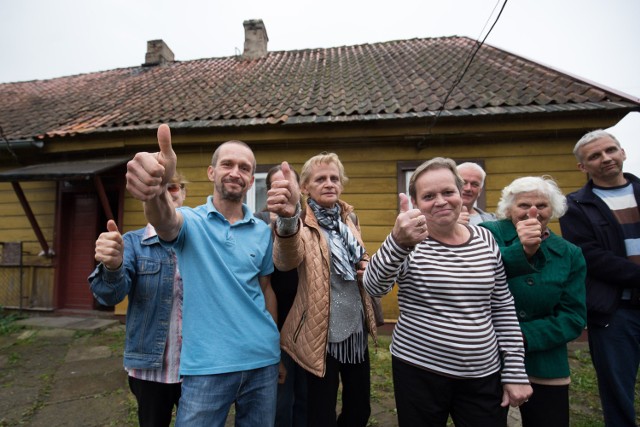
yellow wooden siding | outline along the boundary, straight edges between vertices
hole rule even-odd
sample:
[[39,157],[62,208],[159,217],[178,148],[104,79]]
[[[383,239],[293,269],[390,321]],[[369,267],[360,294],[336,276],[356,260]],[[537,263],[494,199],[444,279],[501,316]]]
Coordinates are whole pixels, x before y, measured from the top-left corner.
[[[0,242],[22,242],[22,260],[23,266],[21,279],[17,267],[0,267],[0,306],[45,309],[53,309],[53,293],[54,271],[51,258],[37,256],[42,249],[19,201],[10,183],[0,183]],[[53,233],[55,217],[56,184],[51,182],[26,182],[20,184],[29,203],[31,209],[49,245],[53,245]],[[20,291],[20,282],[22,286],[22,295]]]
[[127,314],[126,313],[128,306],[128,297],[125,297],[125,299],[114,307],[114,314],[123,316]]
[[[552,175],[566,194],[584,185],[586,178],[577,168],[572,151],[575,140],[569,139],[549,142],[533,140],[515,144],[502,143],[469,145],[461,143],[426,147],[418,151],[413,147],[389,144],[385,147],[376,146],[366,150],[356,147],[335,147],[334,151],[340,156],[350,180],[345,187],[343,199],[354,206],[359,216],[364,241],[368,251],[372,254],[377,250],[392,228],[397,214],[397,185],[398,161],[422,161],[437,156],[450,157],[456,159],[482,159],[487,172],[486,189],[487,206],[490,211],[494,210],[500,197],[502,188],[518,177],[530,175]],[[398,313],[397,300],[397,290],[384,297],[382,301],[386,318],[397,318]],[[264,163],[277,163],[283,159],[289,160],[286,152],[271,151],[265,156],[256,148],[257,157]],[[549,227],[556,233],[560,232],[558,223],[554,220]]]
[[[344,188],[343,199],[354,206],[359,217],[364,241],[370,255],[377,250],[392,228],[397,214],[398,193],[398,162],[423,161],[436,156],[482,160],[488,175],[485,184],[487,210],[493,211],[499,201],[501,189],[515,178],[528,175],[550,175],[556,179],[562,190],[566,193],[576,190],[584,184],[586,177],[576,168],[576,161],[572,154],[575,138],[557,138],[552,141],[527,138],[505,142],[484,141],[468,143],[457,139],[444,143],[426,143],[421,147],[402,139],[383,143],[331,142],[331,133],[312,141],[307,133],[305,143],[297,143],[292,138],[298,130],[259,133],[219,134],[214,137],[194,136],[176,138],[173,145],[178,155],[178,168],[189,181],[186,205],[194,207],[203,203],[213,190],[213,185],[208,180],[206,171],[213,152],[222,140],[235,138],[249,141],[255,153],[259,165],[270,166],[287,160],[299,173],[304,162],[310,157],[323,151],[335,151],[344,163],[346,174],[350,179]],[[4,241],[25,240],[25,251],[35,255],[40,249],[30,225],[9,183],[0,183],[0,235]],[[48,242],[52,245],[55,214],[56,184],[52,182],[20,183]],[[120,228],[123,233],[146,225],[141,203],[126,193],[124,200],[124,216]],[[157,148],[152,135],[111,141],[113,147],[139,147],[142,142],[148,152]],[[398,316],[396,290],[382,299],[386,318]],[[497,123],[479,123],[472,125],[479,133],[493,131]],[[282,132],[284,144],[276,145],[278,132]],[[63,151],[71,146],[58,145],[54,151]],[[461,130],[443,126],[441,130],[457,132]],[[551,224],[552,230],[559,232],[557,221]],[[117,311],[124,313],[127,304],[118,306]],[[383,135],[383,128],[369,131]]]
[[[37,240],[29,221],[10,183],[0,183],[0,241],[21,241],[25,242]],[[53,232],[55,217],[56,187],[55,182],[27,182],[20,184],[31,209],[47,241],[51,245],[53,241]],[[41,250],[40,246],[25,245],[22,250],[27,254],[37,255]]]
[[[306,158],[326,150],[336,152],[343,162],[349,180],[344,189],[343,199],[354,206],[359,217],[364,241],[369,253],[373,254],[390,232],[397,214],[397,185],[398,162],[421,161],[437,156],[450,157],[456,159],[482,159],[487,172],[486,189],[487,206],[490,211],[495,209],[503,187],[518,177],[530,175],[550,175],[555,178],[562,189],[567,193],[581,187],[585,181],[585,176],[577,170],[575,158],[571,153],[574,140],[537,141],[532,140],[519,143],[490,143],[473,145],[457,143],[427,147],[418,150],[413,146],[402,144],[375,145],[369,148],[358,146],[325,146],[297,151],[275,149],[261,150],[260,146],[253,145],[258,164],[267,165],[279,164],[283,160],[287,160],[299,171]],[[196,160],[188,154],[184,155],[179,154],[179,169],[188,175],[190,182],[186,205],[193,206],[200,204],[212,191],[212,185],[207,179],[204,170],[211,159],[207,157],[202,168],[195,167]],[[382,298],[386,318],[397,318],[397,290]],[[559,234],[559,227],[557,221],[550,223],[550,228]],[[189,165],[188,169],[180,168],[181,164]]]

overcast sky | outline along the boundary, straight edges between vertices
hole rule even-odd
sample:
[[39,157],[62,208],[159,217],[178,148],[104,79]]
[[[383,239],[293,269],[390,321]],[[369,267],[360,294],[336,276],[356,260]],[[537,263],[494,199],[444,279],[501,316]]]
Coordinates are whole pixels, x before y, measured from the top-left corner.
[[[404,39],[458,35],[479,39],[485,36],[504,0],[398,0],[392,1],[330,0],[316,1],[294,0],[179,0],[0,0],[0,83],[51,78],[139,65],[143,63],[147,40],[163,39],[174,52],[176,60],[231,56],[242,52],[244,40],[243,20],[262,19],[267,29],[270,51],[330,47]],[[509,0],[486,43],[640,99],[640,24],[640,0]],[[640,175],[640,112],[630,114],[611,130],[621,142],[627,153],[625,170]]]

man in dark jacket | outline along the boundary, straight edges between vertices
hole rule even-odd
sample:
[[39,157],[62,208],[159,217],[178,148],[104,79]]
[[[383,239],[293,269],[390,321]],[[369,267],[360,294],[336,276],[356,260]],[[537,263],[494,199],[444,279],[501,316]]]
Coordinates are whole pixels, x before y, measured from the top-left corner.
[[614,136],[602,130],[596,130],[585,135],[579,140],[574,149],[579,169],[588,174],[590,179],[584,187],[568,196],[568,213],[560,219],[563,237],[581,247],[587,263],[587,297],[589,345],[597,377],[606,426],[637,426],[634,405],[635,383],[640,360],[640,180],[632,174],[623,173],[623,165],[626,155],[620,144]]

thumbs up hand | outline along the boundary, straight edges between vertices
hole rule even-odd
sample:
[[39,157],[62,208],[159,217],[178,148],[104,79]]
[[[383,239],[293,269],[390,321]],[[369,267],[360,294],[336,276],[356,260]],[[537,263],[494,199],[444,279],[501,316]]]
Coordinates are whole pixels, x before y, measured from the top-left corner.
[[294,216],[296,211],[297,206],[300,200],[300,192],[298,183],[295,174],[291,169],[288,163],[285,160],[281,165],[281,171],[284,179],[280,180],[275,180],[271,182],[271,187],[267,192],[267,210],[282,217],[289,218]]
[[520,241],[523,246],[524,251],[528,258],[531,258],[538,250],[542,241],[542,225],[538,218],[538,209],[532,205],[527,213],[527,218],[524,219],[517,222],[516,228]]
[[124,244],[122,236],[118,230],[116,223],[112,220],[107,221],[107,231],[100,234],[96,242],[95,255],[95,260],[102,263],[104,265],[110,270],[117,270],[122,265],[123,259]]
[[143,201],[148,201],[166,192],[165,186],[175,174],[177,159],[176,155],[172,148],[170,128],[165,124],[163,124],[158,128],[157,135],[158,143],[160,151],[155,153],[141,152],[136,154],[132,160],[128,162],[127,167],[126,179],[127,183],[126,188],[134,198]]
[[462,205],[461,212],[457,222],[461,224],[469,224],[470,219],[470,215],[468,210],[466,206]]
[[400,211],[392,231],[392,237],[398,245],[408,248],[416,245],[428,237],[428,228],[426,219],[419,209],[409,209],[409,199],[404,193],[400,193],[399,196]]

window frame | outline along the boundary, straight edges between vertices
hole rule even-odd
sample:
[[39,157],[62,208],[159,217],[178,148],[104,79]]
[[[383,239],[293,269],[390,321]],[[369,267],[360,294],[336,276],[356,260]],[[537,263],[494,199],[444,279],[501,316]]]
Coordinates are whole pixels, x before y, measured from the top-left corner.
[[266,177],[268,172],[275,164],[271,165],[258,165],[254,174],[254,182],[250,189],[246,193],[244,201],[252,212],[258,212],[262,210],[263,206],[256,207],[256,193],[257,183],[260,181],[266,181]]

